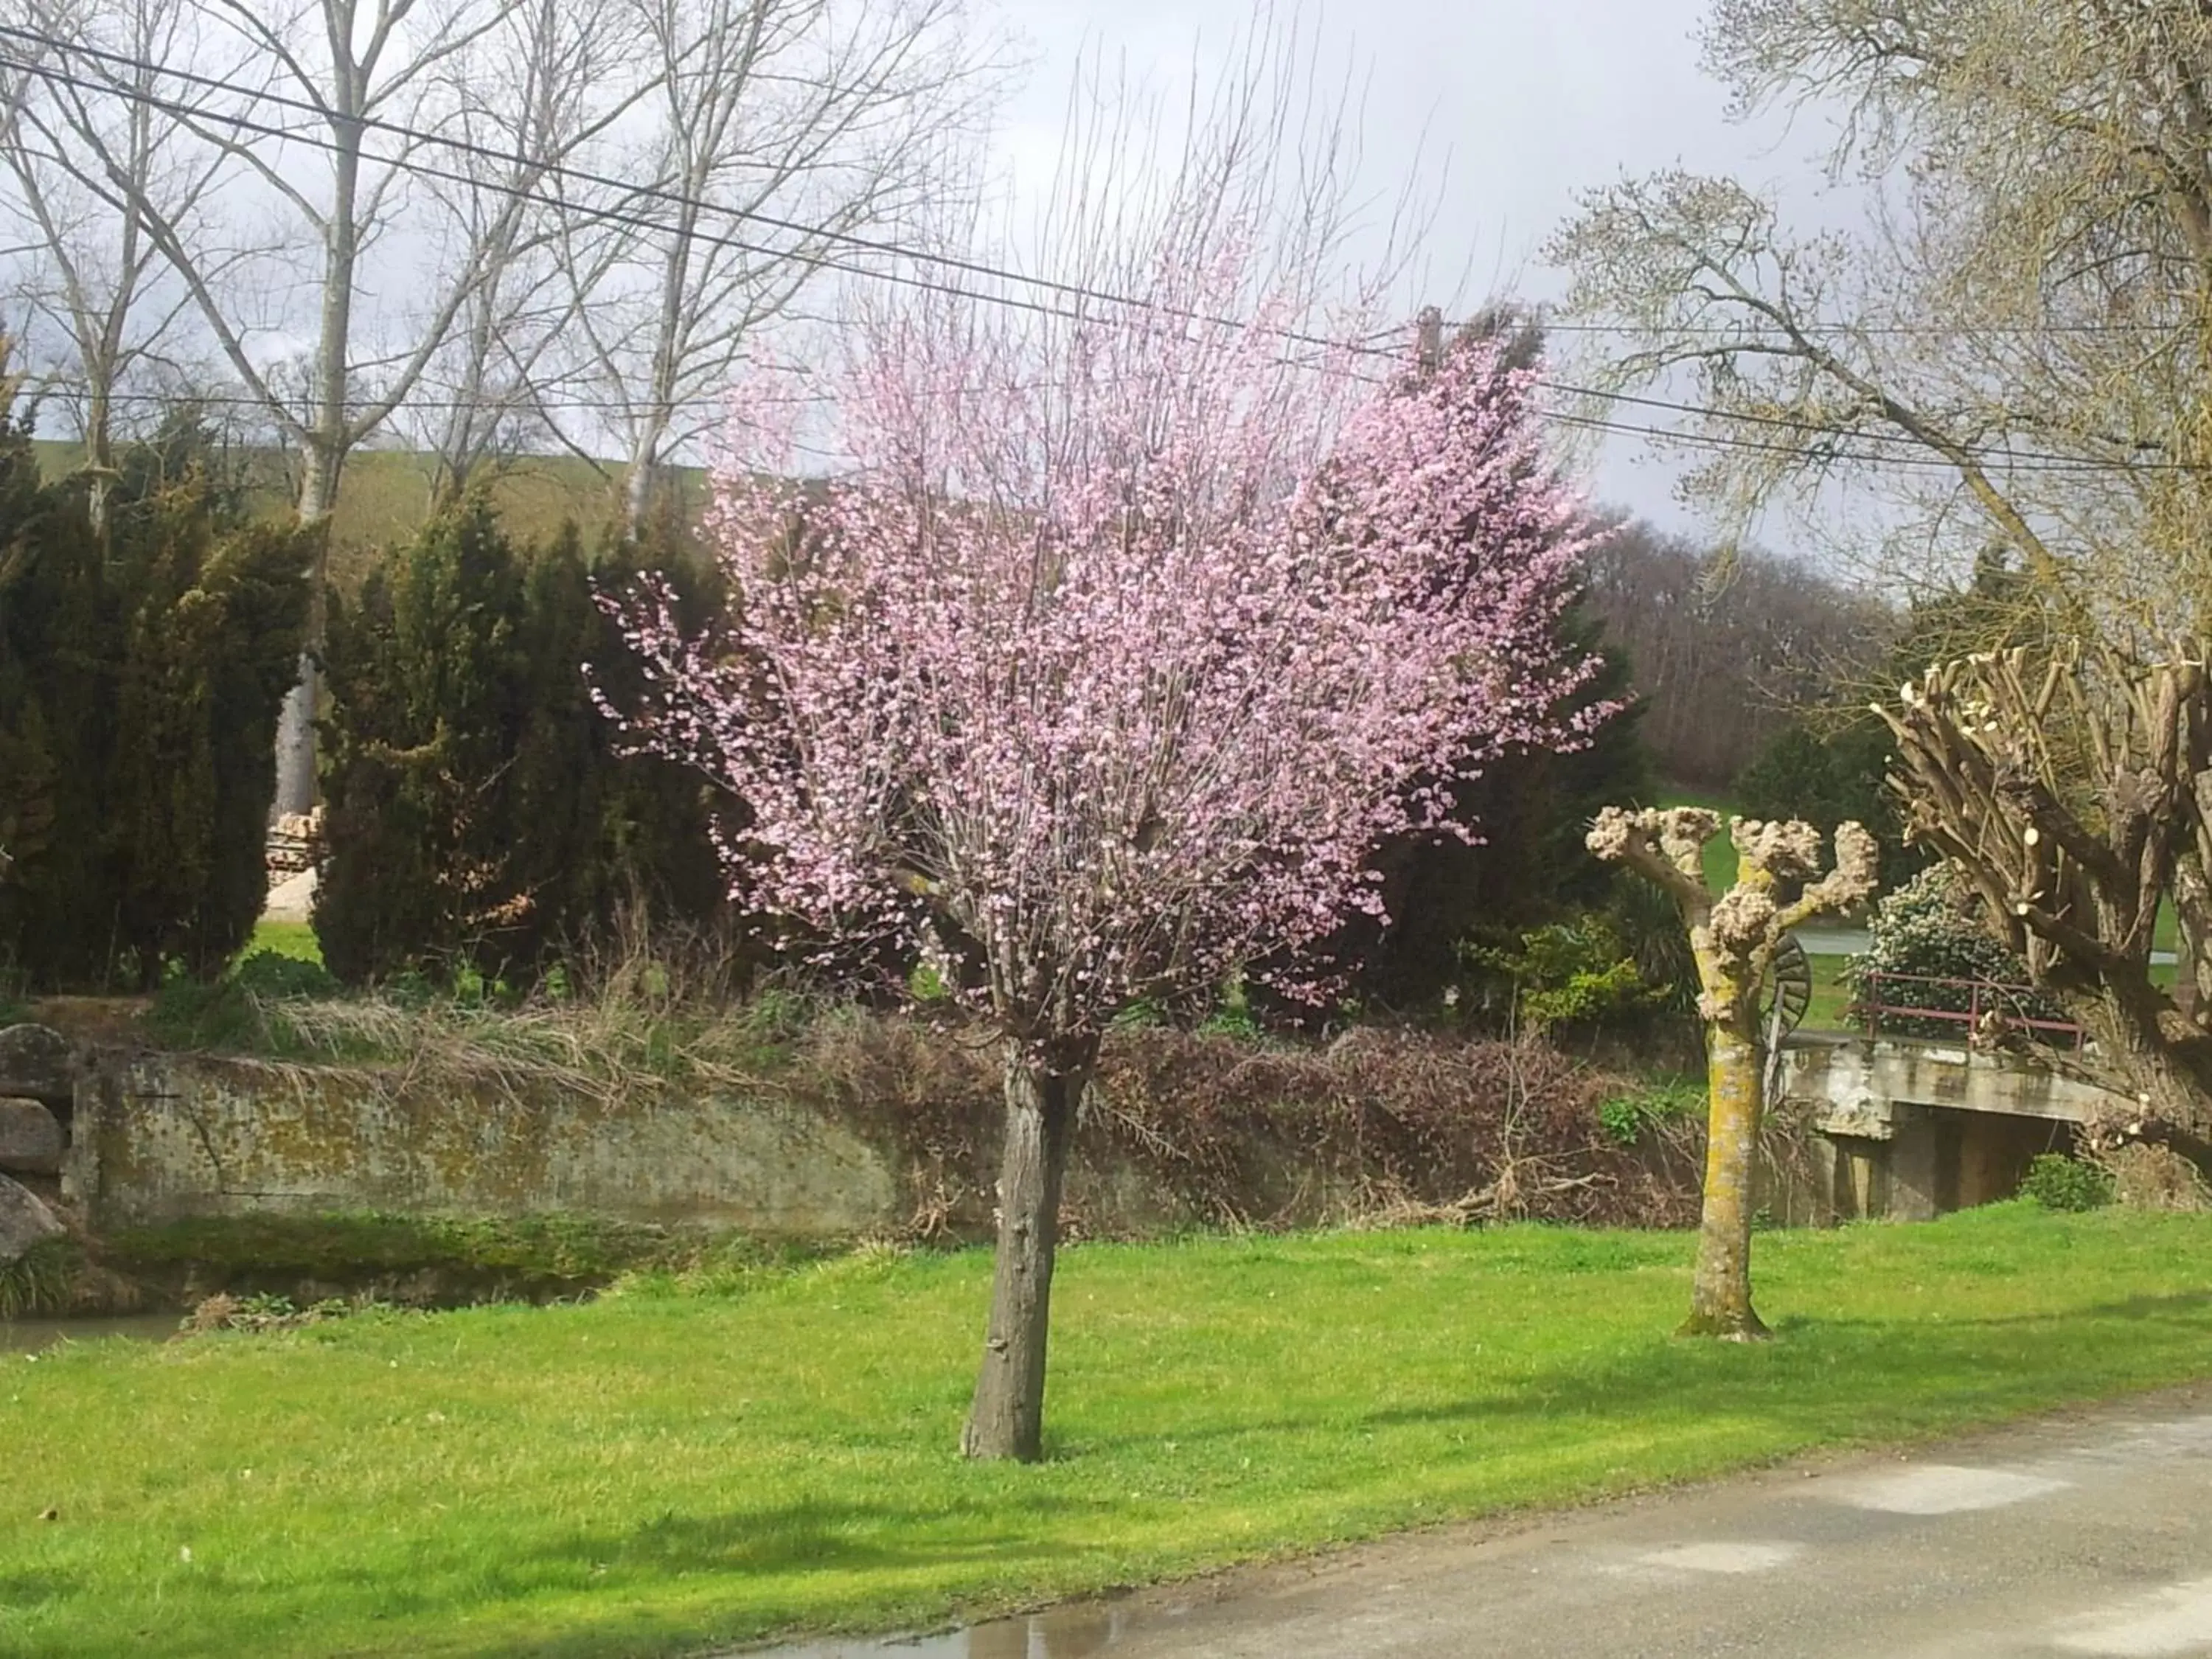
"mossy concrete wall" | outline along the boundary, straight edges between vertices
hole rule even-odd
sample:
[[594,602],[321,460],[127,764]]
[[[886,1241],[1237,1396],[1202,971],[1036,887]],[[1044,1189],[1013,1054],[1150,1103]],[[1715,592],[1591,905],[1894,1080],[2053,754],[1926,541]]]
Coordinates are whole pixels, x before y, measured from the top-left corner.
[[[878,1021],[824,1035],[823,1053],[741,1093],[693,1092],[650,1079],[621,1091],[574,1079],[276,1063],[247,1057],[156,1052],[103,1036],[81,1040],[66,1188],[94,1231],[208,1216],[368,1210],[470,1216],[563,1212],[645,1222],[703,1224],[769,1237],[835,1238],[881,1233],[981,1241],[993,1233],[1003,1105],[994,1065],[909,1024]],[[1694,1168],[1668,1147],[1624,1150],[1599,1131],[1594,1102],[1604,1085],[1556,1056],[1501,1060],[1502,1045],[1446,1045],[1402,1035],[1341,1040],[1327,1051],[1273,1048],[1152,1031],[1124,1040],[1085,1104],[1064,1191],[1060,1223],[1067,1237],[1141,1237],[1194,1226],[1311,1227],[1370,1218],[1471,1218],[1512,1177],[1522,1183],[1516,1213],[1565,1220],[1668,1224],[1693,1214]],[[1516,1080],[1540,1060],[1551,1068],[1524,1099]]]
[[710,1223],[781,1237],[852,1236],[903,1219],[896,1159],[850,1127],[793,1103],[643,1090],[619,1097],[583,1091],[432,1085],[393,1072],[274,1065],[237,1058],[107,1052],[81,1083],[66,1186],[95,1229],[252,1211],[380,1209],[472,1215],[570,1212],[645,1221]]

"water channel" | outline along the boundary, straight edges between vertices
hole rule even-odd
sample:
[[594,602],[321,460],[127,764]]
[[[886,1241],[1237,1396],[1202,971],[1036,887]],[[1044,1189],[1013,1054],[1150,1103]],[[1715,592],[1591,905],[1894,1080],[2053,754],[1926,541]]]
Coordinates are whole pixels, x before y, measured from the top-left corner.
[[176,1334],[181,1316],[174,1311],[112,1316],[61,1319],[37,1318],[17,1320],[0,1319],[0,1353],[42,1351],[63,1341],[85,1341],[119,1336],[135,1340],[158,1341]]

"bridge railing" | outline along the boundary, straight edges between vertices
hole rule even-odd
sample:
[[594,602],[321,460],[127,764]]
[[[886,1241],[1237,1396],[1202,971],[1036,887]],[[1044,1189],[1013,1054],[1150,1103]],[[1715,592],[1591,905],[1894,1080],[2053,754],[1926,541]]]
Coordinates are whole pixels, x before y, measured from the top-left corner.
[[[1867,1034],[1955,1035],[1962,1040],[1984,1029],[1985,1020],[2010,1030],[2025,1031],[2033,1041],[2079,1051],[2086,1043],[2086,1031],[2077,1022],[2048,1015],[2049,999],[2034,988],[1978,979],[1940,977],[1876,970],[1863,975],[1859,997],[1850,1011],[1863,1021]],[[1899,1023],[1928,1022],[1918,1030],[1898,1031]]]

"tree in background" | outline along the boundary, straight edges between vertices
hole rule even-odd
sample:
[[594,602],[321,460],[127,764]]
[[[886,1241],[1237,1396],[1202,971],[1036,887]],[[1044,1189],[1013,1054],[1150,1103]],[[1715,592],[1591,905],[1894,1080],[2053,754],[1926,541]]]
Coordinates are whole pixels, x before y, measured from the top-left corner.
[[1555,714],[1564,721],[1610,710],[1586,744],[1565,749],[1540,747],[1500,756],[1480,774],[1449,785],[1449,816],[1464,834],[1411,836],[1379,849],[1373,863],[1387,919],[1356,915],[1321,948],[1346,968],[1346,989],[1364,1003],[1404,1012],[1436,1006],[1438,998],[1462,986],[1469,946],[1509,950],[1526,930],[1609,907],[1615,878],[1583,845],[1589,822],[1608,800],[1650,796],[1653,779],[1637,727],[1641,708],[1629,690],[1631,671],[1622,653],[1605,647],[1600,629],[1578,602],[1562,616],[1558,642],[1562,656],[1593,660],[1597,666]]
[[634,671],[614,625],[596,604],[593,578],[624,587],[650,569],[696,625],[712,613],[714,590],[676,556],[621,543],[589,562],[572,529],[547,549],[516,546],[479,494],[440,518],[372,572],[356,603],[333,605],[329,653],[331,702],[326,726],[325,849],[313,921],[330,969],[342,979],[359,983],[412,969],[447,982],[463,974],[522,988],[610,925],[624,905],[695,923],[717,915],[721,883],[699,781],[663,760],[623,755],[617,735],[592,708],[585,667],[621,687]]
[[238,521],[221,486],[191,466],[178,443],[161,459],[131,448],[120,454],[105,536],[93,531],[80,486],[40,484],[26,430],[14,425],[0,446],[0,513],[12,550],[0,580],[0,836],[15,864],[0,893],[0,951],[32,984],[49,988],[152,988],[173,964],[204,975],[225,964],[248,938],[266,897],[263,832],[275,783],[273,735],[307,620],[310,550],[296,532]]
[[1886,787],[1891,739],[1887,727],[1863,706],[1852,715],[1839,715],[1825,723],[1818,708],[1783,728],[1736,777],[1733,794],[1745,815],[1764,820],[1794,816],[1811,823],[1826,836],[1846,821],[1864,824],[1881,844],[1885,870],[1905,868],[1906,856],[1893,793]]
[[1725,788],[1800,712],[1832,700],[1838,684],[1860,685],[1881,660],[1897,623],[1887,606],[1798,565],[1746,549],[1727,555],[1631,521],[1592,550],[1589,605],[1611,641],[1626,655],[1644,712],[1638,729],[1662,780],[1705,789]]
[[[1470,940],[1492,948],[1511,946],[1524,931],[1606,903],[1613,878],[1582,844],[1589,821],[1607,801],[1649,796],[1653,782],[1639,730],[1644,705],[1631,694],[1632,667],[1622,652],[1608,645],[1584,584],[1560,614],[1554,643],[1562,658],[1592,661],[1596,666],[1552,714],[1565,726],[1595,726],[1588,742],[1565,749],[1540,746],[1498,755],[1477,775],[1449,783],[1449,816],[1463,834],[1409,836],[1380,848],[1373,862],[1389,921],[1356,915],[1316,951],[1345,967],[1346,990],[1364,1002],[1404,1012],[1430,1006],[1460,984]],[[1540,323],[1516,307],[1487,308],[1458,331],[1457,348],[1488,342],[1498,352],[1500,370],[1538,374],[1546,351]],[[1492,526],[1471,521],[1456,526],[1443,556],[1461,558],[1470,574],[1480,573],[1492,558]],[[1594,525],[1575,520],[1561,530],[1587,548]],[[1539,483],[1542,459],[1531,453],[1523,485]]]
[[[1551,248],[1571,275],[1569,312],[1600,326],[1607,346],[1578,374],[1607,392],[1662,388],[1695,404],[1681,430],[1703,460],[1692,492],[1736,511],[1818,500],[1832,485],[1871,494],[1900,591],[1956,578],[2000,549],[2029,639],[1983,639],[1929,652],[1890,680],[1883,699],[1920,754],[1900,748],[1914,831],[1986,886],[1994,907],[2027,906],[2014,939],[2046,983],[2078,1000],[2107,1060],[2177,1121],[2212,1117],[2194,1020],[2146,978],[2156,881],[2182,896],[2212,890],[2208,851],[2140,817],[2139,802],[2160,796],[2185,814],[2200,780],[2162,770],[2190,735],[2134,730],[2141,688],[2184,683],[2212,621],[2212,424],[2204,349],[2212,325],[2212,13],[2197,0],[2136,0],[2127,5],[2027,0],[1715,0],[1706,35],[1707,58],[1741,115],[1808,106],[1852,112],[1836,126],[1828,176],[1856,175],[1887,196],[1857,233],[1791,228],[1774,198],[1733,179],[1668,170],[1594,193]],[[2039,669],[2022,670],[2025,702],[1977,654],[2018,644],[2045,662],[2072,653],[2088,694],[2054,741],[2036,734]],[[2024,836],[2086,836],[2068,854],[2066,908],[2053,908]],[[1991,792],[1980,769],[1997,760],[2017,770]],[[1972,781],[1966,794],[1923,796],[1956,775]]]
[[1748,1341],[1769,1334],[1753,1307],[1750,1270],[1753,1170],[1765,1087],[1760,1001],[1778,946],[1790,930],[1820,915],[1841,913],[1872,895],[1878,854],[1872,837],[1856,823],[1844,823],[1834,835],[1834,868],[1820,877],[1821,837],[1805,822],[1764,823],[1736,817],[1728,825],[1740,862],[1737,881],[1726,893],[1715,894],[1705,875],[1704,848],[1723,829],[1717,814],[1693,807],[1630,811],[1610,806],[1588,835],[1591,852],[1648,878],[1674,898],[1692,942],[1700,988],[1699,1011],[1707,1035],[1709,1126],[1700,1236],[1691,1312],[1681,1333]]
[[[70,413],[83,446],[89,511],[95,527],[103,526],[120,433],[145,423],[130,419],[130,406],[150,397],[147,371],[176,364],[192,302],[190,292],[173,277],[145,222],[126,204],[136,195],[157,204],[162,221],[198,239],[218,167],[193,144],[188,120],[169,96],[168,69],[183,55],[193,18],[191,0],[113,0],[111,4],[55,10],[33,0],[0,9],[0,26],[30,31],[0,37],[7,55],[0,73],[0,162],[14,187],[1,198],[37,249],[22,288],[33,323],[27,331],[48,395]],[[69,73],[33,35],[52,22],[62,25],[70,46],[114,54],[120,96],[105,96],[97,82]]]

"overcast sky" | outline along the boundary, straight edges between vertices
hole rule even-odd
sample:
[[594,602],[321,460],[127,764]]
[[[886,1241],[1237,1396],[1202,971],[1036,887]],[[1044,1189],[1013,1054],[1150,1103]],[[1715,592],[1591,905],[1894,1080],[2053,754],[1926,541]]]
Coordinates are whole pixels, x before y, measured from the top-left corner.
[[[1539,247],[1585,189],[1672,163],[1761,183],[1789,181],[1784,198],[1801,201],[1813,193],[1812,134],[1790,135],[1773,122],[1751,131],[1723,119],[1722,89],[1700,72],[1696,37],[1705,0],[1328,0],[1304,13],[1325,41],[1322,60],[1364,70],[1364,162],[1376,194],[1385,195],[1417,164],[1443,169],[1446,184],[1431,261],[1441,284],[1466,275],[1466,301],[1504,292],[1537,301],[1556,296],[1560,278],[1540,262]],[[1000,8],[1024,39],[1034,65],[999,137],[1002,157],[1018,167],[1050,155],[1058,141],[1071,78],[1085,52],[1125,58],[1131,74],[1186,82],[1194,64],[1214,63],[1252,17],[1251,0],[1000,0]],[[1596,460],[1593,492],[1676,528],[1696,524],[1672,502],[1673,469],[1637,441],[1613,437]]]

